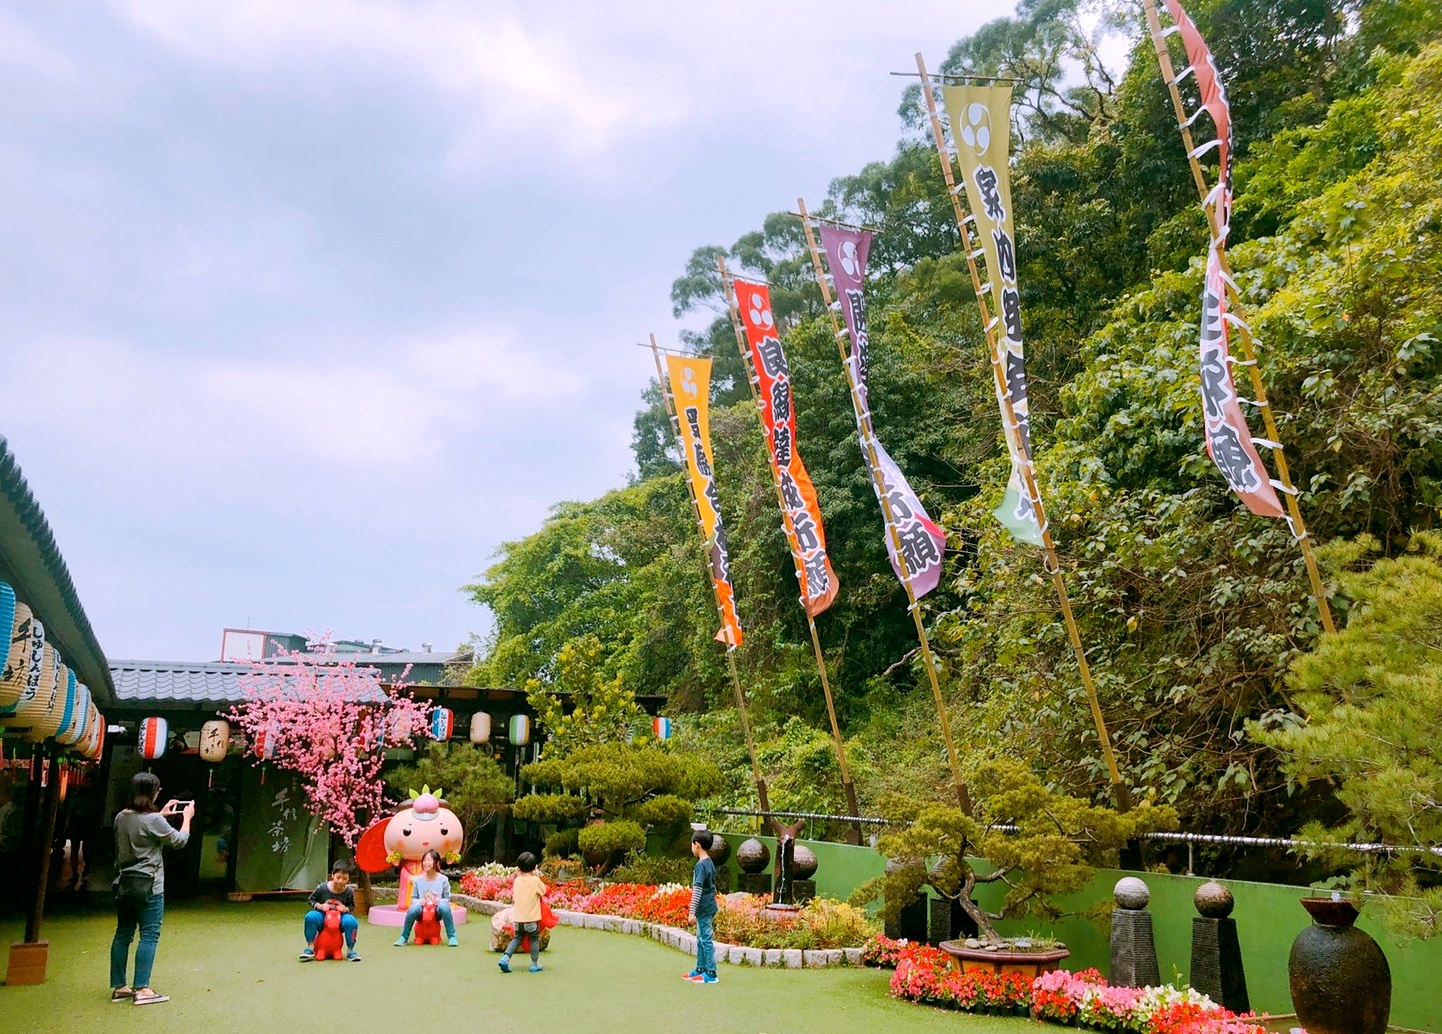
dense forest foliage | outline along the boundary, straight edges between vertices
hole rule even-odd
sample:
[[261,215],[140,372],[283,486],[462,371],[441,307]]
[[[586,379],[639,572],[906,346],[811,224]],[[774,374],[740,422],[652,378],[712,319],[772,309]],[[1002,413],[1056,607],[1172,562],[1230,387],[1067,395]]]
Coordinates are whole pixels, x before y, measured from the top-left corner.
[[[1017,12],[956,43],[940,69],[1018,78],[1013,179],[1036,468],[1124,777],[1136,797],[1176,806],[1185,829],[1289,834],[1307,822],[1338,823],[1348,808],[1336,778],[1297,779],[1281,740],[1264,733],[1306,719],[1286,673],[1319,644],[1318,613],[1286,524],[1253,516],[1231,495],[1202,448],[1196,332],[1206,231],[1166,90],[1138,10],[1123,4],[1088,30],[1076,0],[1023,0]],[[1438,520],[1442,487],[1442,14],[1431,0],[1195,0],[1187,6],[1213,49],[1232,102],[1237,156],[1230,254],[1307,520],[1327,562],[1338,619],[1348,621],[1345,569],[1366,565],[1356,539],[1395,559]],[[944,581],[923,603],[959,748],[969,768],[1003,756],[1022,759],[1051,786],[1105,802],[1108,781],[1073,657],[1036,549],[1014,543],[992,517],[1008,472],[984,339],[938,162],[914,88],[901,98],[902,136],[892,157],[836,179],[816,210],[878,229],[869,282],[871,397],[878,434],[950,536]],[[738,654],[774,807],[840,811],[844,800],[809,638],[760,435],[715,270],[715,256],[769,280],[793,376],[800,450],[817,486],[841,595],[817,621],[863,810],[889,790],[948,796],[947,765],[906,599],[885,558],[882,523],[856,437],[847,388],[798,219],[774,212],[730,246],[698,247],[672,288],[676,316],[716,318],[684,344],[714,358],[712,441],[745,642]],[[587,636],[597,678],[668,698],[681,747],[706,751],[730,780],[719,801],[755,805],[705,566],[665,412],[653,381],[635,418],[635,477],[600,499],[560,503],[537,533],[507,545],[471,592],[496,618],[476,678],[490,684],[544,686],[563,676],[562,650]],[[1132,39],[1129,67],[1115,80],[1096,56],[1103,31]]]

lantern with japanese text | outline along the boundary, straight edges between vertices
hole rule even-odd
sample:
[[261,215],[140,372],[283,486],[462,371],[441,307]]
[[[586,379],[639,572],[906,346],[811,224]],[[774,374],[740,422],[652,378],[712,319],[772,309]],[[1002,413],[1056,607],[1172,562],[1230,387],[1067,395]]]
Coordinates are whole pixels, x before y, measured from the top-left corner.
[[208,762],[217,763],[223,760],[228,752],[231,736],[230,722],[220,719],[206,721],[202,726],[200,733],[199,752],[202,759]]
[[529,716],[520,714],[510,717],[508,731],[508,738],[512,745],[519,746],[527,745],[530,741],[531,735],[531,721]]
[[16,724],[28,727],[27,735],[31,742],[39,743],[54,735],[58,729],[63,716],[69,687],[68,669],[57,652],[47,643],[42,664],[40,691],[28,713],[28,720]]
[[275,756],[278,746],[278,726],[274,723],[269,723],[257,732],[252,747],[254,754],[262,760],[269,760]]
[[37,743],[56,736],[69,723],[75,702],[77,681],[73,673],[57,653],[55,657],[54,674],[54,688],[50,704],[37,718],[36,723],[30,730],[29,739]]
[[450,738],[454,725],[454,714],[452,710],[444,707],[436,707],[431,711],[430,720],[430,733],[433,738],[439,741],[445,741]]
[[489,742],[491,734],[491,718],[489,714],[484,712],[477,712],[471,716],[469,731],[469,741],[476,744],[485,744]]
[[658,716],[653,718],[652,726],[654,735],[657,740],[665,741],[670,738],[672,731],[671,720],[667,717]]
[[[0,726],[30,727],[33,723],[32,714],[41,695],[46,673],[47,648],[43,623],[36,618],[29,607],[17,601],[10,642],[3,674],[0,678]],[[53,652],[50,656],[51,676],[53,680]]]
[[141,756],[147,760],[154,760],[159,758],[165,753],[168,736],[168,723],[163,717],[148,717],[140,723],[137,740]]

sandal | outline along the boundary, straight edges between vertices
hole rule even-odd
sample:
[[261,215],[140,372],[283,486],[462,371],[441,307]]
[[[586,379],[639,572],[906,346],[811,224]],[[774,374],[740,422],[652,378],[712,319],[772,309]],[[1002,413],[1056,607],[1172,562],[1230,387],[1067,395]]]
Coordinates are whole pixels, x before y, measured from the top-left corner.
[[153,991],[142,992],[137,992],[134,996],[134,1004],[138,1006],[143,1005],[164,1003],[169,1001],[169,996],[157,993]]
[[111,1002],[119,1002],[128,1001],[134,998],[135,993],[133,988],[123,987],[112,989]]

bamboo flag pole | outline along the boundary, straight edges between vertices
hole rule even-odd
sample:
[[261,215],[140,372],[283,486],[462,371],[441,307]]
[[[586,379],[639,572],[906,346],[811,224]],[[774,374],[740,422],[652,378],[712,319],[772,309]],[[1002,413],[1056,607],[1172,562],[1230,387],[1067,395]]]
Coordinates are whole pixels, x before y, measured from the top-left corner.
[[[902,582],[908,601],[908,610],[914,621],[923,658],[932,691],[959,806],[969,815],[972,810],[970,795],[962,776],[945,703],[940,688],[934,659],[918,602],[911,584],[911,579],[875,453],[868,438],[866,459],[883,509],[884,519],[903,575]],[[745,348],[733,289],[726,273],[723,258],[717,258],[738,339],[738,346]],[[856,385],[845,360],[844,349],[841,353],[843,366],[846,370],[853,406],[859,417],[862,409]],[[819,260],[804,203],[799,199],[801,216],[814,262]],[[830,304],[829,289],[822,280],[822,291],[831,315],[834,337],[841,351],[841,332]],[[822,276],[818,265],[818,279]]]
[[[1242,306],[1225,250],[1217,249],[1223,281],[1235,320],[1229,321],[1237,332],[1237,340],[1250,376],[1255,406],[1260,409],[1269,441],[1252,440],[1270,448],[1276,464],[1279,486],[1285,498],[1293,533],[1301,551],[1323,627],[1328,633],[1336,631],[1331,609],[1288,467],[1279,433],[1258,366],[1255,343],[1248,324],[1242,317]],[[1214,241],[1218,239],[1220,228],[1214,203],[1208,203],[1209,190],[1196,151],[1164,32],[1153,0],[1144,0],[1146,19],[1158,58],[1161,72],[1168,89],[1191,170]]]
[[[768,791],[760,769],[757,753],[748,717],[745,698],[735,660],[735,644],[726,643],[726,658],[761,809],[766,812],[770,811]],[[662,364],[655,334],[650,334],[649,338],[658,376],[658,381],[671,425],[684,462],[687,451],[668,378]],[[700,508],[691,479],[688,475],[685,479],[698,526],[705,540],[706,534]],[[707,561],[714,588],[717,576],[715,568],[715,548],[709,548]],[[717,603],[718,616],[725,624],[725,616],[718,598]],[[708,541],[708,546],[715,546]]]
[[[1119,811],[1125,812],[1131,807],[1130,795],[1121,778],[1089,665],[1074,616],[1040,493],[1036,483],[1030,450],[1025,440],[1017,433],[1019,469],[1041,533],[1045,568],[1053,583],[1087,697]],[[995,335],[996,322],[992,315],[976,260],[983,252],[979,242],[974,244],[975,219],[965,211],[961,199],[963,185],[956,183],[928,73],[921,53],[915,57],[934,139],[976,296],[1004,421],[1014,433],[1019,428]]]
[[[824,695],[826,707],[850,815],[860,816],[859,807],[846,756],[825,661],[814,618],[808,611],[806,616]],[[764,438],[765,430],[760,401],[756,392],[757,379],[745,339],[734,290],[723,256],[718,255],[717,262],[739,350],[758,417],[762,421]],[[774,456],[768,447],[768,462],[780,510],[785,513],[785,504]],[[794,550],[790,550],[793,561],[797,582],[801,584],[802,568]],[[856,843],[860,844],[863,837],[860,822],[852,824]],[[804,611],[806,601],[801,600]]]
[[[915,621],[927,674],[932,680],[932,692],[942,727],[942,736],[946,743],[946,758],[952,772],[952,781],[956,786],[956,801],[969,816],[972,804],[956,755],[956,745],[952,740],[952,727],[946,717],[946,703],[942,698],[942,688],[936,678],[936,664],[932,657],[932,646],[926,636],[926,627],[921,622],[920,610],[911,591],[911,584],[906,584],[908,608]],[[717,254],[717,269],[720,273],[737,345],[746,366],[748,380],[754,377],[746,345],[746,334],[741,326],[741,314],[735,298],[735,283],[725,264],[725,258]],[[831,711],[831,689],[826,685],[825,665],[820,657],[820,643],[816,633],[816,623],[808,616],[813,642],[816,647],[816,659],[822,670],[822,685],[826,690],[826,704]],[[832,712],[832,729],[840,746],[842,733],[836,727],[835,712]],[[778,481],[776,487],[777,502],[784,509],[780,486]],[[776,469],[771,474],[776,481]],[[876,457],[870,457],[873,465]]]

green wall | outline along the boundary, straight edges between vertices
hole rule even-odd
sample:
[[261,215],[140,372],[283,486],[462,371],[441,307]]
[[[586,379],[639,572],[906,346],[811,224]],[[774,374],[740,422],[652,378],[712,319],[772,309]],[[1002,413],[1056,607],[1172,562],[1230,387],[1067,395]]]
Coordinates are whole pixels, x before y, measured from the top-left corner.
[[[1288,988],[1287,964],[1292,941],[1312,920],[1298,902],[1309,891],[1298,887],[1222,880],[1234,896],[1237,924],[1252,1009],[1282,1015],[1293,1011]],[[1099,869],[1087,888],[1076,894],[1057,898],[1055,903],[1066,910],[1080,912],[1112,900],[1112,888],[1123,875],[1139,876],[1147,883],[1161,979],[1185,985],[1189,973],[1192,920],[1197,915],[1191,897],[1206,878]],[[1365,910],[1357,925],[1376,939],[1389,960],[1393,981],[1392,1025],[1442,1034],[1442,938],[1401,944]],[[873,849],[826,842],[800,841],[817,855],[819,864],[816,876],[817,894],[844,901],[859,884],[884,872],[885,858]],[[1072,969],[1095,967],[1105,973],[1109,964],[1109,925],[1105,916],[1097,922],[1078,917],[1049,923],[1033,918],[998,924],[1003,933],[1045,932],[1064,941],[1072,954],[1066,965]],[[725,868],[736,873],[735,850],[748,834],[726,833],[734,851]],[[978,897],[984,907],[992,907],[986,897],[997,889],[987,887]],[[775,838],[758,836],[767,845],[775,856]]]

